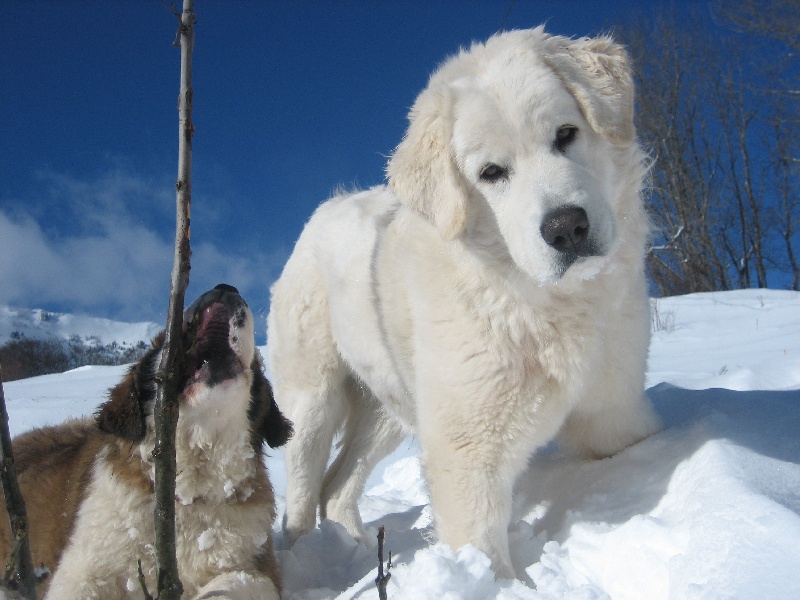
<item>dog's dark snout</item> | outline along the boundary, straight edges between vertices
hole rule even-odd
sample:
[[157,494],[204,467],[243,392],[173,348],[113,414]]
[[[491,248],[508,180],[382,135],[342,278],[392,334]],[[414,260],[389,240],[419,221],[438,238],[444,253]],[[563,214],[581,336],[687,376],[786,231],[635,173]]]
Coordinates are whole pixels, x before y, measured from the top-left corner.
[[561,252],[576,252],[581,255],[580,248],[587,243],[589,232],[589,220],[586,211],[582,208],[575,206],[564,206],[553,210],[546,215],[540,228],[541,235],[548,245]]
[[219,290],[225,292],[230,292],[234,293],[239,294],[239,293],[238,289],[233,286],[223,283],[222,283],[215,286],[214,290]]
[[213,289],[206,292],[194,301],[184,312],[184,331],[186,331],[189,324],[207,308],[216,303],[221,303],[227,309],[228,313],[233,314],[247,306],[247,304],[234,286],[222,283],[217,285]]

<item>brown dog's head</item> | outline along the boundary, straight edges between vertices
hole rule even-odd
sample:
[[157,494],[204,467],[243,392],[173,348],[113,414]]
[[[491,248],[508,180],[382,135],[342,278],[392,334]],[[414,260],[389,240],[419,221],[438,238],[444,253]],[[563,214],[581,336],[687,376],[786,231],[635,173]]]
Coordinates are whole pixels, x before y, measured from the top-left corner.
[[[264,374],[261,359],[255,347],[252,313],[235,288],[224,283],[202,295],[184,311],[182,343],[185,353],[180,361],[178,383],[180,411],[202,423],[216,422],[221,425],[226,419],[226,411],[246,410],[253,448],[258,452],[265,441],[273,448],[283,445],[292,434],[292,426],[279,410],[273,398],[271,387]],[[159,367],[165,337],[163,332],[153,340],[151,348],[128,372],[124,379],[109,392],[109,400],[99,408],[96,419],[101,430],[138,443],[145,437],[148,416],[152,414],[157,392],[156,373]],[[245,408],[242,403],[243,394],[250,397]]]

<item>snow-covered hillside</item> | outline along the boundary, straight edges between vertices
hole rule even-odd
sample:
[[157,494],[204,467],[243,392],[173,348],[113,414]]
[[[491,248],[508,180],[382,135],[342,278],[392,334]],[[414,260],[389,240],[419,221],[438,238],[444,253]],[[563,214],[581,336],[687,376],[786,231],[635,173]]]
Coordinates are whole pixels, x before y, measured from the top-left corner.
[[101,318],[49,312],[39,309],[22,309],[5,306],[0,306],[0,346],[13,338],[67,340],[73,338],[105,345],[115,342],[119,345],[134,346],[141,341],[147,343],[164,327],[151,322],[125,323]]
[[[551,450],[539,454],[519,483],[510,535],[518,581],[495,581],[485,556],[469,547],[454,551],[432,540],[431,513],[414,440],[410,438],[375,470],[361,503],[365,523],[387,527],[386,549],[393,553],[392,577],[388,589],[390,599],[573,599],[800,598],[800,293],[750,290],[662,299],[656,305],[648,387],[664,426],[661,432],[611,458],[599,461],[569,461]],[[375,548],[355,543],[337,523],[325,522],[288,551],[279,551],[288,599],[377,598],[374,581],[378,562]],[[123,372],[125,367],[85,367],[74,371],[5,384],[12,433],[92,412]],[[278,495],[286,488],[281,455],[277,452],[267,461]]]

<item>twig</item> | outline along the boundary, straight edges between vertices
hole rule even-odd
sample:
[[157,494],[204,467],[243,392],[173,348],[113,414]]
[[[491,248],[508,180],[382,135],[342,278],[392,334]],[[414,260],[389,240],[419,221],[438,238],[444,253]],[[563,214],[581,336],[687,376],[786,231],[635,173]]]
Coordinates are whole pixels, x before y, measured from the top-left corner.
[[138,580],[144,595],[145,600],[154,600],[152,596],[148,591],[146,581],[143,572],[141,563],[141,559],[137,559],[138,575]]
[[385,531],[384,527],[380,526],[378,530],[378,558],[379,562],[378,571],[378,575],[375,581],[378,588],[379,596],[379,600],[387,600],[388,597],[386,588],[391,575],[390,571],[392,564],[392,555],[390,551],[386,572],[384,575],[383,564],[383,558]]
[[674,244],[684,232],[685,228],[682,224],[668,242],[662,245],[656,246],[650,246],[647,251],[648,255],[654,252],[659,251],[668,250],[672,249]]
[[515,2],[515,0],[511,0],[501,22],[498,31],[504,31],[509,18],[511,12]]
[[33,599],[37,598],[36,589],[36,580],[30,550],[27,515],[24,500],[19,487],[15,472],[13,452],[9,427],[9,422],[2,384],[2,371],[0,366],[0,474],[13,544],[12,555],[5,576],[15,580],[20,593],[24,598]]
[[190,257],[191,154],[193,130],[192,119],[192,89],[191,70],[195,16],[193,9],[193,0],[184,0],[180,31],[181,61],[181,76],[179,106],[179,141],[178,178],[176,184],[176,229],[174,262],[171,278],[171,288],[164,349],[157,376],[158,390],[154,411],[155,415],[156,441],[153,453],[155,468],[155,545],[158,570],[157,591],[159,600],[179,600],[183,591],[178,572],[175,535],[175,484],[176,472],[175,437],[179,412],[176,374],[181,370],[184,351],[182,347],[182,330],[185,293],[189,281]]

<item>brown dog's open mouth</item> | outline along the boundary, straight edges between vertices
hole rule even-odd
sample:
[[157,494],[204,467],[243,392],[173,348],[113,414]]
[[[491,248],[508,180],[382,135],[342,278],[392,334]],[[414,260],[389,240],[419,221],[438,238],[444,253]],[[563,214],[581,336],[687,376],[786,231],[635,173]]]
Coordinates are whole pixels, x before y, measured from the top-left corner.
[[205,306],[198,307],[196,312],[185,324],[184,340],[187,350],[184,374],[183,389],[198,383],[211,387],[236,376],[241,369],[236,369],[240,362],[230,345],[230,330],[231,314],[223,302],[213,302]]

